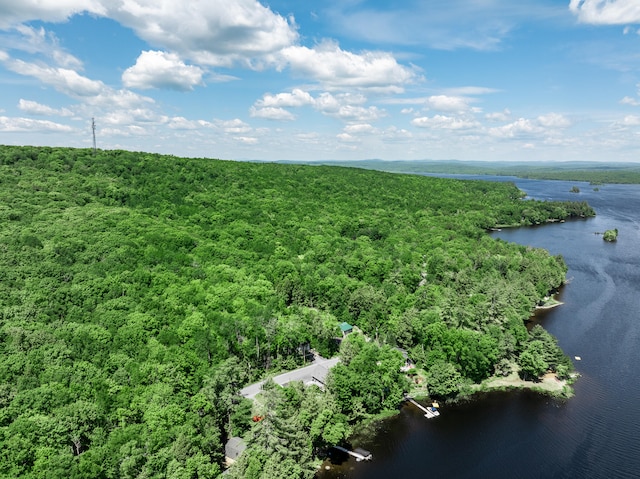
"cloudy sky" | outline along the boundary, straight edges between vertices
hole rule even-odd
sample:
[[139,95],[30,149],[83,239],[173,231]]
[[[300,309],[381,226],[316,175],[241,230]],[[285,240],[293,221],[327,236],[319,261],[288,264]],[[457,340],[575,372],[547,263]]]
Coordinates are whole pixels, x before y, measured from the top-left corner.
[[98,146],[212,158],[269,160],[352,159],[571,160],[640,161],[640,0],[406,0],[400,3],[378,0],[273,0],[263,3],[253,0],[0,0],[0,144],[91,147],[91,119],[95,117]]

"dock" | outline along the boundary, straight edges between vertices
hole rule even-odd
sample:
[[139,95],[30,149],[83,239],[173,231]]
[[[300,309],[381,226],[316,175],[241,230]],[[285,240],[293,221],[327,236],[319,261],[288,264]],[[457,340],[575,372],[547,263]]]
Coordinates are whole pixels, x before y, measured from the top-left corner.
[[439,416],[440,414],[436,407],[434,407],[428,408],[420,404],[414,400],[414,399],[407,396],[405,399],[417,407],[425,413],[424,416],[429,419]]
[[356,458],[356,461],[370,460],[372,459],[372,455],[370,452],[360,448],[357,448],[353,451],[352,451],[340,446],[332,446],[336,449],[340,451],[348,454]]

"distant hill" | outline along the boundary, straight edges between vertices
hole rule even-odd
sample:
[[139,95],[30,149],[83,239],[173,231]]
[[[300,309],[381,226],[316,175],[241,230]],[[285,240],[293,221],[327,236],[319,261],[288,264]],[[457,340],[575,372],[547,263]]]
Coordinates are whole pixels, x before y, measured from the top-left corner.
[[[335,160],[304,162],[310,164],[335,165],[391,172],[422,174],[426,173],[443,174],[465,174],[511,176],[526,178],[591,182],[595,184],[602,183],[615,183],[640,184],[640,163],[625,163],[574,161],[542,162],[499,162],[444,160],[389,160],[369,159],[365,160],[345,161]],[[299,163],[292,161],[288,163]]]

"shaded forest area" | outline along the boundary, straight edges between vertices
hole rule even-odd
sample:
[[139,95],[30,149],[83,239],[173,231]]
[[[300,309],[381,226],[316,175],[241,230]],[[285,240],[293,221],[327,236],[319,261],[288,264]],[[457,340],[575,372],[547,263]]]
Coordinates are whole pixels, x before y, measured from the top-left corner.
[[[353,425],[369,415],[397,407],[408,381],[398,370],[403,360],[396,347],[404,348],[428,376],[431,395],[452,398],[463,388],[517,362],[525,373],[534,376],[550,369],[566,373],[572,366],[545,330],[526,331],[525,323],[536,304],[565,281],[566,265],[543,250],[492,240],[485,230],[500,224],[518,226],[594,215],[587,203],[548,203],[522,199],[522,193],[512,184],[459,181],[337,167],[243,163],[119,151],[1,146],[0,151],[0,478],[214,478],[223,470],[224,443],[231,435],[244,435],[250,446],[230,472],[233,478],[312,477],[314,459],[323,448],[347,438]],[[303,364],[306,343],[326,357],[337,354],[342,320],[359,327],[372,341],[355,336],[342,343],[342,361],[330,375],[327,392],[294,384],[283,388],[269,383],[256,405],[238,396],[239,388],[267,374]]]

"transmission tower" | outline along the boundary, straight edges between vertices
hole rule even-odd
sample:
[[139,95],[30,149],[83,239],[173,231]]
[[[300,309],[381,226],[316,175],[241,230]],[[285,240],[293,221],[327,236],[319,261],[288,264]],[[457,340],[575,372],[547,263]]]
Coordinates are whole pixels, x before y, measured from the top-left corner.
[[93,142],[93,153],[95,156],[97,148],[96,145],[96,129],[95,120],[92,116],[92,124]]

